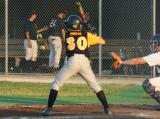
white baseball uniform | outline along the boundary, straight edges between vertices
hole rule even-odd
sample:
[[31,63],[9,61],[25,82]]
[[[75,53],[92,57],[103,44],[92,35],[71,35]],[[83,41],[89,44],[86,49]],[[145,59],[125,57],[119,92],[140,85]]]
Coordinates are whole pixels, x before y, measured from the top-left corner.
[[[144,57],[143,58],[149,65],[150,66],[160,65],[160,52],[155,52],[157,53],[154,53]],[[157,78],[150,78],[149,81],[151,84],[152,85],[158,89],[160,90],[160,77],[155,77]]]

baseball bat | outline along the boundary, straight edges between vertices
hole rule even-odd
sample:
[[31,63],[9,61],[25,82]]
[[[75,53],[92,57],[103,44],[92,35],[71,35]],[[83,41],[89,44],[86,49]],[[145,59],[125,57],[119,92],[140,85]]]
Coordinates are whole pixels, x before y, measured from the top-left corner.
[[79,2],[80,1],[76,2],[76,4],[79,15],[84,23],[87,23],[87,19],[88,20],[83,8],[81,3]]
[[76,4],[79,16],[81,17],[83,23],[86,28],[86,30],[95,34],[96,34],[96,28],[91,26],[88,21],[89,19],[85,12],[84,11],[84,10],[81,3],[79,2],[80,1],[76,2]]

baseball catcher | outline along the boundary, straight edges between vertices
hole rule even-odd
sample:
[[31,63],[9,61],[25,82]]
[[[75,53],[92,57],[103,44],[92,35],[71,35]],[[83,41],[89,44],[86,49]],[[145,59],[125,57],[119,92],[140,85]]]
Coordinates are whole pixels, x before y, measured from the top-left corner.
[[[160,63],[160,52],[158,52],[142,57],[135,58],[123,61],[124,60],[121,60],[119,56],[114,53],[112,55],[113,58],[118,60],[115,61],[119,63],[116,63],[119,65],[114,67],[114,66],[113,64],[113,68],[117,69],[117,67],[120,67],[122,65],[132,65],[147,64],[151,67],[152,66],[159,65]],[[154,78],[146,79],[143,83],[143,87],[146,93],[147,93],[154,99],[159,103],[160,103],[160,77],[156,77]]]

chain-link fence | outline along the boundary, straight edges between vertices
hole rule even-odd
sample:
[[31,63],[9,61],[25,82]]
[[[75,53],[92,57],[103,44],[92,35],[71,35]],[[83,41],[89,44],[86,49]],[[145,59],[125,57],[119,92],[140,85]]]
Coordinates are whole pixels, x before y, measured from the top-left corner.
[[103,35],[107,40],[108,38],[108,45],[103,47],[102,52],[103,50],[103,63],[103,67],[102,71],[107,72],[105,71],[109,72],[108,74],[132,75],[149,75],[150,73],[150,69],[147,65],[139,66],[123,66],[119,71],[111,69],[110,65],[106,65],[108,61],[108,64],[113,61],[109,57],[105,57],[109,52],[114,51],[118,53],[123,59],[130,59],[130,58],[143,56],[149,53],[150,53],[149,44],[153,33],[152,18],[153,20],[152,11],[152,0],[118,0],[120,1],[114,0],[103,0],[103,23],[102,27]]
[[[152,36],[153,32],[153,6],[152,8],[153,2],[152,0],[84,0],[80,0],[85,10],[90,16],[90,24],[97,28],[97,34],[102,34],[103,38],[107,39],[107,45],[101,47],[97,46],[94,46],[90,48],[91,63],[93,71],[97,74],[108,75],[150,75],[151,69],[147,65],[135,66],[122,66],[121,69],[117,70],[112,69],[111,66],[113,60],[110,55],[110,52],[113,51],[117,52],[123,59],[130,59],[128,58],[143,56],[150,53],[150,40]],[[27,18],[30,11],[34,9],[38,11],[38,17],[36,22],[38,28],[42,28],[43,26],[48,25],[50,20],[54,17],[56,17],[57,12],[60,10],[66,10],[68,15],[74,14],[78,14],[75,3],[78,1],[76,0],[8,0],[8,12],[9,16],[8,21],[8,38],[8,73],[46,73],[51,74],[48,64],[49,56],[49,49],[46,48],[48,36],[47,32],[42,32],[43,38],[41,39],[37,39],[38,43],[38,56],[36,66],[37,71],[32,72],[28,67],[27,69],[25,63],[24,34],[24,22]],[[1,35],[0,40],[0,72],[5,72],[5,40],[4,36],[5,32],[5,0],[0,0],[1,12],[0,23],[1,27],[0,34]],[[65,58],[65,50],[63,47],[63,51],[61,60],[60,67],[63,65]],[[43,45],[46,49],[44,51]]]
[[1,25],[0,32],[0,72],[4,72],[5,70],[5,48],[4,44],[5,44],[4,36],[5,30],[4,31],[5,27],[5,2],[4,1],[0,1],[0,6],[1,10],[0,15],[0,27]]

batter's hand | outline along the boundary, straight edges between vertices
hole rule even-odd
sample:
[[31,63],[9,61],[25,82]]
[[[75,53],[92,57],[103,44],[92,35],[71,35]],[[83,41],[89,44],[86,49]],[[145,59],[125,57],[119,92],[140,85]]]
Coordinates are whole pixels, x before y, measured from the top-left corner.
[[111,55],[115,61],[114,62],[112,65],[113,68],[117,70],[121,67],[122,58],[121,60],[120,56],[118,56],[115,52],[111,52]]

